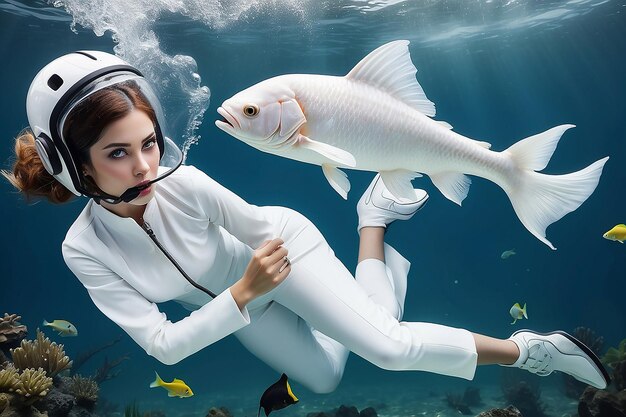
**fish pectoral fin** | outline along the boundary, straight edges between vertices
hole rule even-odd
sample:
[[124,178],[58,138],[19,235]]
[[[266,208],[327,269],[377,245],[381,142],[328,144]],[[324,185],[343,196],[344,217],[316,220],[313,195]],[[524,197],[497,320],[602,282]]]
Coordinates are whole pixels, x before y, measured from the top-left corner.
[[389,94],[427,116],[433,117],[435,113],[435,104],[427,98],[423,89],[415,77],[417,70],[411,60],[408,46],[409,40],[396,40],[383,45],[371,52],[364,58],[347,74],[346,78],[364,83],[378,88]]
[[280,130],[279,135],[282,137],[289,137],[295,133],[307,120],[298,102],[294,99],[281,102],[281,107]]
[[334,165],[344,165],[348,167],[356,167],[356,161],[354,157],[351,153],[331,145],[321,142],[313,140],[305,136],[300,134],[297,141],[298,146],[308,149],[317,153],[334,162]]
[[402,169],[390,171],[381,171],[380,174],[385,186],[393,196],[399,199],[404,199],[408,201],[415,201],[416,197],[415,192],[411,183],[414,178],[421,177],[422,175],[413,171]]
[[351,186],[346,173],[337,168],[336,166],[328,164],[322,164],[322,170],[327,180],[331,186],[335,191],[341,195],[344,200],[347,200],[347,195],[350,190]]
[[471,179],[462,173],[454,172],[442,172],[435,174],[429,174],[430,177],[433,183],[445,197],[461,206],[462,202],[468,194],[471,183]]

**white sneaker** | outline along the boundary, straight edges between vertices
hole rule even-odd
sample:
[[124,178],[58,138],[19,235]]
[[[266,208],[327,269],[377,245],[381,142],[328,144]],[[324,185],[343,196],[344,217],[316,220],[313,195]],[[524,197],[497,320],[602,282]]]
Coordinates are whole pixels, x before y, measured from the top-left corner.
[[548,333],[539,333],[525,329],[514,332],[509,339],[516,343],[520,351],[520,356],[514,364],[505,366],[517,367],[544,377],[555,371],[560,371],[570,375],[580,381],[600,389],[605,389],[610,381],[609,375],[597,356],[584,344],[572,336],[562,331],[556,331]]
[[358,202],[357,207],[357,211],[359,218],[358,230],[364,227],[384,227],[396,220],[408,220],[425,204],[429,197],[426,191],[421,189],[415,189],[415,201],[401,201],[394,197],[386,188],[379,174],[377,174]]

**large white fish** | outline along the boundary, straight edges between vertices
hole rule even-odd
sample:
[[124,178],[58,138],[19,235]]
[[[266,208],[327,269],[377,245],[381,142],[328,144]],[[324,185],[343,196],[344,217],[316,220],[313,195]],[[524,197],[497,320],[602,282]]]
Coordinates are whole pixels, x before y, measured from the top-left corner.
[[385,185],[396,197],[409,199],[413,197],[411,179],[426,173],[445,197],[460,205],[468,192],[471,181],[465,174],[475,175],[495,182],[506,192],[520,221],[535,236],[551,248],[556,249],[544,236],[548,226],[579,207],[594,192],[608,156],[577,172],[563,175],[547,175],[536,172],[546,167],[563,133],[574,125],[562,125],[520,141],[501,152],[489,151],[490,144],[470,139],[454,132],[448,123],[433,120],[435,105],[429,100],[415,78],[416,70],[410,59],[407,40],[389,42],[371,52],[344,77],[317,75],[293,74],[274,77],[247,88],[225,101],[217,111],[224,119],[215,122],[218,128],[262,151],[304,162],[320,165],[329,183],[343,198],[347,198],[350,184],[346,174],[338,168],[347,168],[380,172]]

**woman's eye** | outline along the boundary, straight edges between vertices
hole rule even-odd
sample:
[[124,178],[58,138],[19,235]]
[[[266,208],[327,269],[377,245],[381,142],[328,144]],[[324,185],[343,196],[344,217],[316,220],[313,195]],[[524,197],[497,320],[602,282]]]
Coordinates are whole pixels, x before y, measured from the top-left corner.
[[156,139],[154,138],[149,140],[144,143],[144,149],[148,149],[151,148],[156,145]]
[[122,149],[117,149],[113,151],[109,154],[110,159],[111,158],[116,159],[123,157],[126,153],[126,151]]

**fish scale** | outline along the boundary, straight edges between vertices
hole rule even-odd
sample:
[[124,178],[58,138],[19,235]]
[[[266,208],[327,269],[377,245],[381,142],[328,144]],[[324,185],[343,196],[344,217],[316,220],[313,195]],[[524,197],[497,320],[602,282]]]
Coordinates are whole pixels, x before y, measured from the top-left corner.
[[[505,165],[497,152],[490,151],[477,145],[470,139],[451,131],[382,91],[363,84],[354,83],[342,77],[310,76],[284,76],[284,82],[291,87],[306,110],[307,118],[311,123],[307,130],[311,138],[347,150],[355,156],[358,165],[354,169],[369,170],[394,169],[403,168],[427,174],[443,171],[459,171],[491,179],[495,166],[504,169]],[[315,92],[329,90],[328,94],[321,96]],[[335,118],[336,113],[343,115],[341,119]],[[319,122],[333,120],[334,124]]]

